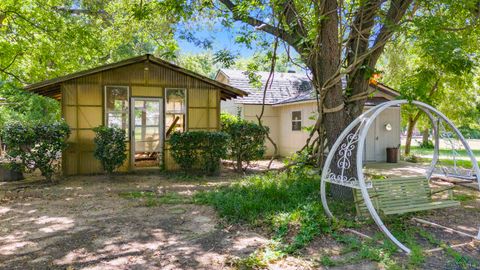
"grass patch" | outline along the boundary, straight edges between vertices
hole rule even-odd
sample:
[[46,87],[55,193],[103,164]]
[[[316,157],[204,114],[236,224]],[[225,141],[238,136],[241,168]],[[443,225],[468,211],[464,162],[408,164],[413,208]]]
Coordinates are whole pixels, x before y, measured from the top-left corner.
[[456,194],[458,193],[454,194],[453,199],[457,201],[464,202],[468,202],[476,199],[476,196],[469,194]]
[[[269,173],[262,175],[250,176],[227,187],[222,187],[212,191],[205,191],[195,194],[195,202],[212,205],[223,219],[231,223],[239,223],[268,230],[272,236],[271,245],[263,250],[259,250],[250,256],[241,260],[239,265],[248,265],[253,262],[264,262],[277,259],[287,254],[295,254],[309,243],[317,236],[324,233],[330,233],[341,226],[345,226],[344,222],[333,222],[326,217],[319,198],[320,177],[317,173],[304,171],[295,173]],[[257,264],[261,268],[261,263]]]
[[167,192],[163,194],[158,194],[152,191],[134,191],[128,192],[119,193],[119,196],[123,198],[138,201],[140,205],[150,207],[158,206],[164,204],[180,204],[191,203],[192,199],[186,196],[182,196],[176,192]]

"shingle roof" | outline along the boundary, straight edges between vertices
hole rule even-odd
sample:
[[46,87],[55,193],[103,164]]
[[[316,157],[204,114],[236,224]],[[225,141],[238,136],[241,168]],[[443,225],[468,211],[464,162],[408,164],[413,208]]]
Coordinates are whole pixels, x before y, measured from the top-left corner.
[[[274,75],[273,81],[267,92],[265,99],[265,104],[275,104],[287,99],[301,95],[310,95],[313,89],[311,82],[307,75],[298,73],[287,73],[275,72]],[[255,72],[256,75],[260,76],[260,80],[262,84],[261,88],[256,88],[250,84],[250,80],[245,72],[240,70],[226,69],[222,69],[218,72],[223,74],[229,78],[228,84],[234,87],[249,92],[248,96],[236,99],[235,103],[252,104],[261,104],[263,101],[263,95],[264,87],[269,75],[269,72]]]
[[[314,100],[316,99],[313,86],[310,79],[306,74],[296,73],[289,73],[275,72],[271,87],[267,91],[265,99],[265,104],[286,104],[298,102]],[[221,69],[218,74],[222,73],[229,79],[228,84],[239,89],[246,91],[250,94],[245,97],[235,99],[235,103],[248,104],[262,104],[263,100],[263,93],[266,82],[270,72],[255,72],[256,75],[260,76],[260,80],[262,84],[261,88],[256,88],[251,84],[247,74],[245,71],[229,69]],[[370,86],[390,96],[395,97],[399,96],[398,92],[380,83]],[[383,102],[379,99],[369,98],[366,103],[367,106],[372,106]],[[344,88],[347,81],[342,80]]]

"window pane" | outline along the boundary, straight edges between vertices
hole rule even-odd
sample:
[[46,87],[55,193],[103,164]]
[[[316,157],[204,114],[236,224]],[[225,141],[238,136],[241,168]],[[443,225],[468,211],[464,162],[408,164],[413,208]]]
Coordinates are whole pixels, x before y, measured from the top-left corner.
[[111,112],[107,114],[107,123],[108,127],[117,127],[126,130],[128,129],[128,114],[126,113],[121,113]]
[[123,129],[128,132],[129,122],[129,98],[128,87],[124,86],[107,86],[105,93],[106,123],[108,127],[118,127]]
[[292,124],[292,129],[293,131],[297,131],[301,130],[301,122],[299,121],[293,121]]
[[[166,114],[166,120],[165,118],[167,136],[171,135],[172,133],[176,131],[183,132],[185,129],[185,115],[183,114]],[[171,126],[174,125],[173,127]]]
[[186,90],[184,89],[167,89],[166,92],[166,112],[169,113],[177,113],[175,114],[185,113],[185,94]]
[[292,114],[292,130],[295,131],[301,130],[301,123],[302,125],[301,116],[301,111],[293,111]]
[[292,122],[293,120],[297,120],[301,121],[301,111],[293,111],[292,114]]
[[128,99],[128,87],[117,87],[107,86],[106,89],[106,107],[107,111],[119,111],[128,112],[128,106],[129,108]]

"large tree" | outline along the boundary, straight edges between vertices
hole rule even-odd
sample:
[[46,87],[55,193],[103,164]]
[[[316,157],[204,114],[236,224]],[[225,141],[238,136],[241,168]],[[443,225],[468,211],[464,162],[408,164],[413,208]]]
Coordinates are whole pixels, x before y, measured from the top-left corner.
[[[446,0],[433,3],[426,1],[400,0],[376,0],[354,1],[323,0],[319,1],[280,0],[260,1],[238,0],[207,1],[212,9],[218,11],[225,25],[236,27],[235,21],[251,26],[251,33],[260,31],[272,36],[273,49],[276,50],[278,42],[284,45],[285,51],[293,50],[310,74],[316,91],[318,103],[318,120],[311,135],[318,135],[318,139],[307,141],[316,152],[320,163],[325,149],[333,144],[345,127],[354,119],[362,113],[365,102],[370,94],[368,90],[369,80],[376,71],[377,62],[384,51],[386,45],[395,33],[409,28],[417,17],[441,15],[441,10],[455,9],[470,18],[450,26],[445,26],[445,32],[450,28],[469,27],[477,23],[478,1],[469,0],[459,1]],[[348,196],[349,192],[340,189],[338,193]],[[243,37],[241,41],[252,43],[251,39]],[[342,84],[342,78],[346,78],[346,85]]]

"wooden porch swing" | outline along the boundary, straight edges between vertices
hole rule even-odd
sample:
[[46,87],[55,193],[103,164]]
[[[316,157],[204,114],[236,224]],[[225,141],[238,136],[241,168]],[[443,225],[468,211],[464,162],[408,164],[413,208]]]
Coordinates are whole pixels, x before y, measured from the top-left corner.
[[[480,188],[480,171],[475,157],[470,147],[460,132],[447,117],[437,110],[429,105],[418,101],[394,100],[376,106],[361,115],[351,123],[339,136],[329,152],[322,171],[320,192],[323,207],[326,213],[330,218],[334,218],[328,206],[326,194],[326,183],[348,187],[352,188],[357,213],[362,216],[370,216],[386,236],[401,249],[410,254],[410,249],[400,242],[388,229],[383,222],[381,216],[401,214],[460,206],[459,202],[453,200],[453,186],[442,188],[430,188],[430,179],[439,160],[439,141],[440,135],[439,128],[443,128],[442,134],[445,130],[441,121],[446,123],[456,136],[463,145],[470,158],[473,174]],[[405,178],[365,180],[363,169],[363,155],[366,138],[369,128],[381,112],[392,106],[398,106],[404,104],[411,104],[416,106],[428,115],[433,126],[435,137],[435,153],[426,176]],[[437,199],[434,195],[447,192],[447,198]],[[356,176],[351,176],[352,170],[356,171]],[[475,239],[480,240],[480,230]],[[351,167],[354,161],[357,168]]]
[[[370,197],[376,210],[384,215],[403,214],[413,212],[423,211],[442,208],[459,206],[460,202],[453,200],[453,186],[435,189],[431,189],[428,180],[424,177],[414,177],[410,178],[382,179],[372,180],[372,188],[369,192]],[[360,190],[354,188],[354,199],[358,216],[369,216],[369,212],[362,197]],[[448,199],[434,200],[431,196],[442,192],[448,192]]]

